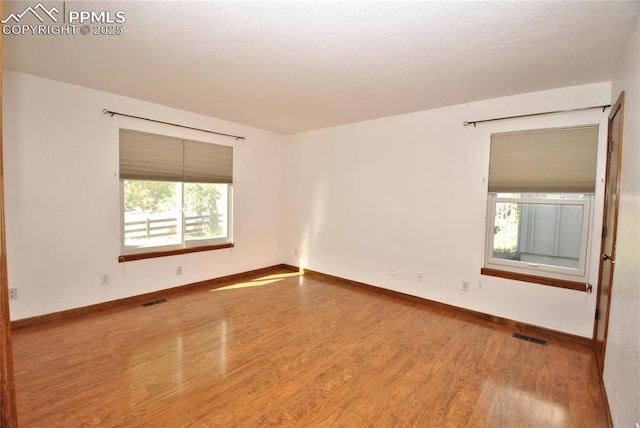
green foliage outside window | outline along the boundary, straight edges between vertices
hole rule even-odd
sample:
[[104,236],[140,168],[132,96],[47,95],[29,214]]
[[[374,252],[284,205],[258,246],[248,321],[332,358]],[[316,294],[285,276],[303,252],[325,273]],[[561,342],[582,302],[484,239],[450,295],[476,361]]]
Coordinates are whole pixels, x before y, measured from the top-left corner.
[[517,256],[519,221],[519,210],[520,204],[516,203],[499,203],[501,209],[496,215],[494,230],[494,253],[499,253],[503,256],[499,258],[516,258]]
[[141,181],[134,181],[128,180],[124,182],[124,194],[126,195],[124,202],[126,212],[134,211],[145,212],[163,212],[170,211],[175,204],[176,184],[171,182]]
[[[220,224],[222,219],[218,209],[217,203],[221,196],[220,185],[205,183],[184,183],[183,207],[186,218],[199,217],[199,218],[189,220],[192,227],[188,229],[187,235],[192,238],[202,237],[219,236],[225,232]],[[174,212],[178,206],[177,194],[180,190],[179,183],[169,182],[126,180],[124,184],[124,204],[125,212],[154,213],[163,213]]]
[[186,183],[184,193],[184,207],[186,216],[197,216],[202,217],[207,216],[199,224],[200,228],[189,234],[191,237],[210,236],[218,236],[224,232],[220,224],[220,215],[218,211],[217,201],[221,198],[221,193],[216,184]]

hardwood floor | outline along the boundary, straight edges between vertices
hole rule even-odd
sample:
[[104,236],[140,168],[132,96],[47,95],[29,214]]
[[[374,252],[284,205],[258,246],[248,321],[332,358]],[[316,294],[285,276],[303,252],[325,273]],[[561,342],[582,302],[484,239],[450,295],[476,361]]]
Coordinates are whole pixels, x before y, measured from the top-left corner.
[[52,324],[24,328],[13,332],[14,362],[20,427],[223,427],[227,426],[450,427],[606,427],[608,422],[596,372],[593,351],[585,346],[550,340],[548,347],[512,338],[512,329],[451,310],[431,307],[348,286],[318,275],[286,273],[214,290],[204,289],[166,296],[167,302],[147,307],[131,306]]

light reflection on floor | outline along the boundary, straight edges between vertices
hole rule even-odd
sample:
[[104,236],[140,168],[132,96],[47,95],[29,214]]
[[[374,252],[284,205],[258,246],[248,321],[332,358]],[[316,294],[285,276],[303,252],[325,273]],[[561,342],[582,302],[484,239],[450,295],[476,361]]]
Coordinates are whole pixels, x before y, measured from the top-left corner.
[[271,284],[288,278],[295,277],[303,277],[303,271],[301,270],[298,272],[288,273],[269,275],[245,282],[235,284],[210,290],[212,292],[227,290],[244,288],[261,286]]
[[[227,375],[228,369],[228,345],[230,341],[230,335],[227,320],[222,319],[213,324],[210,329],[199,331],[194,334],[188,334],[169,337],[167,341],[160,341],[151,347],[139,347],[127,357],[127,374],[129,379],[131,398],[134,405],[142,400],[147,399],[157,379],[149,377],[148,365],[147,360],[161,358],[165,360],[167,365],[175,368],[170,380],[176,389],[176,393],[180,395],[185,393],[193,379],[186,378],[183,369],[186,362],[185,356],[190,359],[190,364],[198,364],[201,368],[200,377],[216,378]],[[203,340],[214,340],[217,344],[211,351],[195,358],[186,351],[190,341],[200,341]]]
[[[515,413],[520,415],[529,414],[529,426],[552,427],[564,427],[568,426],[568,422],[566,418],[566,409],[561,405],[539,398],[533,393],[513,387],[497,383],[491,380],[488,380],[483,383],[483,388],[485,392],[496,397],[496,407],[499,407],[502,412],[511,414]],[[487,400],[488,404],[494,400]],[[492,411],[495,413],[496,409]]]

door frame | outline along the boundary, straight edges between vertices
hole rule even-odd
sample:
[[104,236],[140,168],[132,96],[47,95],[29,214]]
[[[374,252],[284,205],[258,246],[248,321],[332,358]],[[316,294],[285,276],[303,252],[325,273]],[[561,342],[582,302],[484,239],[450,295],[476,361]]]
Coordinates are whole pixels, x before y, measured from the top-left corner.
[[[6,240],[4,192],[2,121],[2,34],[0,34],[0,426],[10,428],[17,427],[17,410],[15,392],[12,345],[8,292],[9,288],[7,270],[6,247]],[[4,2],[0,0],[0,16],[2,16]]]
[[[612,288],[615,269],[615,252],[617,232],[617,226],[619,202],[622,155],[624,112],[624,103],[625,93],[623,90],[611,110],[608,119],[607,146],[612,139],[612,122],[616,115],[620,113],[620,124],[618,132],[618,136],[617,159],[614,160],[617,164],[617,170],[615,188],[615,202],[613,214],[613,227],[606,233],[611,233],[612,251],[610,263],[611,263],[608,288],[609,297],[606,306],[606,312],[602,321],[600,321],[598,314],[602,290],[602,266],[605,261],[602,257],[605,252],[605,247],[606,241],[603,236],[600,249],[600,258],[598,276],[598,288],[596,302],[596,313],[593,330],[593,342],[597,366],[600,378],[603,378],[608,330],[610,312]],[[612,161],[611,154],[608,149],[607,156],[605,179],[605,189],[603,211],[602,228],[606,227],[608,219],[607,213],[607,209],[611,194],[609,191],[609,178],[610,166]],[[599,322],[605,322],[604,323],[604,329],[601,355],[599,348],[597,334]]]

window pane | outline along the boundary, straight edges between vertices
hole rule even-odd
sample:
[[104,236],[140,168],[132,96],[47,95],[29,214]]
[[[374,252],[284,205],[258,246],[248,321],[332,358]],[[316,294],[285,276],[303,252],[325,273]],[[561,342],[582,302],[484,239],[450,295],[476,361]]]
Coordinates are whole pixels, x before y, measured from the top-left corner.
[[124,180],[124,239],[125,247],[145,247],[181,244],[181,217],[180,213],[181,199],[181,184],[172,182]]
[[228,206],[229,184],[197,183],[184,183],[185,239],[205,239],[224,238],[228,237]]
[[578,269],[580,265],[584,211],[584,205],[560,204],[511,203],[497,202],[494,223],[493,250],[493,258]]

